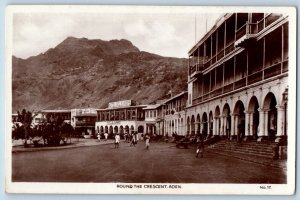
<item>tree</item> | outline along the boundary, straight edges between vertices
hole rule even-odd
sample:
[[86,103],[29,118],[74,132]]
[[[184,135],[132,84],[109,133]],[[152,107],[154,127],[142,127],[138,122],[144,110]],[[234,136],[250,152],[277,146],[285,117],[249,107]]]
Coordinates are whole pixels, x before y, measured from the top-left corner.
[[18,117],[19,121],[23,124],[24,134],[25,134],[24,139],[25,137],[24,147],[28,147],[27,140],[29,137],[29,133],[31,132],[30,130],[31,126],[30,128],[33,118],[32,113],[30,111],[26,111],[26,109],[23,109],[21,113],[18,110]]

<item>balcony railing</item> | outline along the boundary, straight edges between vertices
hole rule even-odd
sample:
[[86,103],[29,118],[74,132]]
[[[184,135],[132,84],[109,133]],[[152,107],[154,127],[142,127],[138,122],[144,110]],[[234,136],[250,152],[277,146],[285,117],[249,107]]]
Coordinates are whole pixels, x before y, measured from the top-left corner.
[[227,85],[225,85],[223,89],[223,93],[225,93],[229,92],[233,90],[233,83]]
[[248,22],[245,23],[247,24],[245,24],[236,31],[236,40],[238,40],[247,34],[247,30]]
[[217,60],[219,60],[224,57],[224,49],[222,49],[222,51],[221,49],[217,55]]
[[243,78],[235,82],[234,87],[234,89],[236,89],[246,86],[246,77]]
[[197,73],[201,73],[203,70],[204,66],[203,61],[202,63],[198,63],[193,65],[190,65],[190,72],[191,76],[193,76]]
[[264,69],[264,79],[271,78],[269,77],[275,76],[281,73],[281,63],[277,63],[269,67]]
[[284,73],[288,71],[288,60],[285,60],[283,63],[283,70],[282,68],[283,71],[282,72]]
[[240,39],[244,36],[246,35],[246,39],[248,39],[250,38],[252,34],[256,34],[258,33],[280,18],[283,15],[270,14],[266,16],[266,17],[255,23],[249,23],[248,21],[241,27],[236,31],[236,41]]
[[[218,96],[244,87],[261,81],[268,78],[280,75],[282,69],[282,73],[284,73],[288,71],[288,60],[285,60],[285,61],[278,63],[264,69],[251,74],[236,81],[222,86],[219,84],[215,89],[197,97],[193,98],[193,104],[197,104],[210,99]],[[264,78],[263,76],[264,73]]]
[[258,82],[262,80],[262,71],[257,71],[259,72],[256,72],[250,75],[248,75],[248,85],[252,84],[256,82]]

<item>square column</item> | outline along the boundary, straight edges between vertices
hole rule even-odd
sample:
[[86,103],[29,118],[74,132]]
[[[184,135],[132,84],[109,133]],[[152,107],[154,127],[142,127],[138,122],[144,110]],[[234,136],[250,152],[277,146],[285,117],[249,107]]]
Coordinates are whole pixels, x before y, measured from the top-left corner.
[[224,133],[224,116],[221,116],[220,119],[220,124],[221,122],[220,129],[220,133],[219,131],[220,135],[222,135],[223,137]]
[[277,131],[276,135],[277,137],[284,136],[284,125],[285,121],[284,120],[285,110],[283,106],[276,106],[277,110]]
[[259,112],[259,126],[258,137],[259,137],[257,141],[261,141],[267,137],[268,131],[268,124],[267,119],[268,121],[267,113],[268,115],[268,109],[260,109],[258,110]]
[[232,118],[231,123],[231,136],[235,135],[235,115],[233,114],[231,114]]
[[213,121],[212,119],[213,123],[213,135],[217,135],[216,131],[217,129],[216,124],[217,126],[217,118],[215,117]]
[[253,127],[254,129],[253,124],[253,119],[254,113],[249,113],[249,127],[250,125],[249,129],[250,127],[249,134],[251,136],[253,136]]

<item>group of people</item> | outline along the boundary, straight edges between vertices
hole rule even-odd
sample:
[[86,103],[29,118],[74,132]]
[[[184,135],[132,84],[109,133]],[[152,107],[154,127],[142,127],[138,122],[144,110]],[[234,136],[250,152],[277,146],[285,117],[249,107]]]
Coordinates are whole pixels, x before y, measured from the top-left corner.
[[[129,137],[128,139],[125,135],[125,141],[130,141],[130,147],[135,147],[135,146],[137,143],[138,138],[137,137],[137,132],[134,132],[126,136],[130,136]],[[150,145],[150,136],[147,132],[144,137],[143,133],[140,139],[145,140],[146,149],[148,150]],[[114,141],[115,148],[119,148],[120,138],[121,140],[119,133],[116,133],[115,136],[115,143]]]
[[[196,157],[200,156],[202,159],[204,152],[204,138],[202,134],[198,134],[196,140],[197,145],[196,152]],[[138,138],[137,137],[137,132],[132,132],[134,133],[126,134],[125,135],[125,140],[126,142],[130,142],[130,147],[132,146],[134,147],[137,143]],[[145,145],[147,150],[149,149],[150,143],[150,136],[147,132],[144,136],[144,134],[141,134],[141,140],[145,140]],[[121,140],[120,135],[121,134],[117,133],[116,132],[114,140],[115,139],[114,143],[115,147],[115,148],[119,148],[120,140]],[[99,142],[101,141],[101,135],[98,133],[97,137]],[[107,133],[104,134],[105,138],[105,141],[107,141],[108,135]],[[177,135],[176,132],[171,135],[174,137]]]
[[[98,141],[101,142],[101,134],[99,133],[98,132],[97,137]],[[108,137],[108,133],[104,133],[105,142],[106,140],[107,142]]]

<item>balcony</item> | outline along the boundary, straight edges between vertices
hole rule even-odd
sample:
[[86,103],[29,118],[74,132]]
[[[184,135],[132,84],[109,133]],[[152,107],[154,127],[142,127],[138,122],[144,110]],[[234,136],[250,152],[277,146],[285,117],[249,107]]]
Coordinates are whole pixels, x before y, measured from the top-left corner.
[[234,87],[234,89],[242,88],[242,87],[246,86],[246,77],[243,78],[235,82]]
[[279,63],[273,64],[273,65],[268,67],[264,69],[264,79],[266,79],[280,74],[281,72],[281,62]]
[[243,47],[247,45],[248,45],[249,42],[255,41],[254,38],[255,34],[256,34],[258,29],[257,26],[258,26],[257,23],[252,23],[246,22],[246,24],[245,24],[236,31],[236,37],[235,46]]
[[283,61],[283,71],[282,72],[284,73],[288,71],[288,60],[284,60],[286,61]]
[[236,31],[236,39],[235,46],[238,46],[243,47],[249,44],[251,44],[252,41],[256,41],[255,40],[256,35],[279,19],[279,18],[283,16],[280,14],[276,14],[272,13],[268,15],[267,16],[256,23],[251,23],[247,22],[241,27]]
[[248,85],[258,82],[262,80],[262,71],[258,71],[250,75],[248,75]]
[[191,77],[193,77],[198,74],[201,73],[202,73],[203,69],[203,63],[198,63],[194,65],[191,65],[190,67],[190,71]]
[[220,84],[216,86],[214,90],[210,91],[206,91],[205,94],[201,95],[201,94],[193,99],[193,105],[198,104],[202,102],[233,91],[235,90],[242,89],[242,88],[259,82],[272,77],[275,77],[284,73],[288,71],[288,60],[284,60],[283,62],[277,63],[263,69],[259,71],[257,71],[245,77],[239,79],[234,82],[226,84],[227,85],[221,86]]

